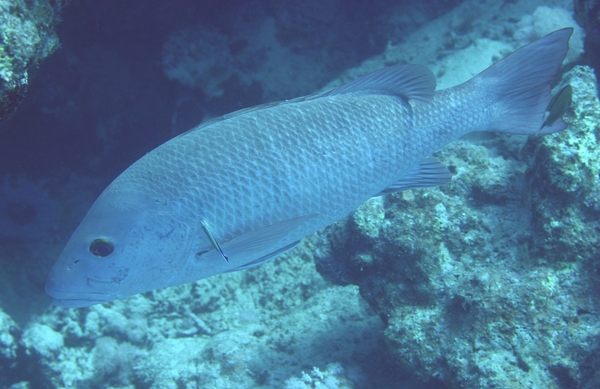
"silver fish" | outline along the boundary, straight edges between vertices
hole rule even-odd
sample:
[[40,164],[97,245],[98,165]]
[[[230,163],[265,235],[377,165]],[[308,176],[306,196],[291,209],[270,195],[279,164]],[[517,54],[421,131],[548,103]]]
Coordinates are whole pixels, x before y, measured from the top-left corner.
[[296,99],[239,111],[199,126],[163,144],[137,161],[113,181],[98,198],[70,239],[48,276],[46,290],[56,306],[81,307],[123,298],[151,290],[190,282],[221,273],[250,268],[263,263],[292,248],[304,237],[342,218],[371,197],[410,188],[440,185],[449,181],[450,173],[429,155],[467,133],[485,131],[525,134],[548,134],[563,130],[567,125],[560,117],[546,124],[545,116],[551,100],[551,85],[566,54],[572,28],[557,31],[517,51],[461,85],[435,92],[435,76],[424,66],[403,65],[382,69],[330,91]]

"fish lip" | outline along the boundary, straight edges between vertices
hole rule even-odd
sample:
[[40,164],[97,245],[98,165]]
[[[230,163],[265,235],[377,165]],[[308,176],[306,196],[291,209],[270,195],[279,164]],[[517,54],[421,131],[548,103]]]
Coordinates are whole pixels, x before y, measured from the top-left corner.
[[87,290],[77,290],[77,287],[66,288],[61,280],[54,276],[52,271],[46,280],[45,291],[46,293],[52,300],[53,305],[60,307],[71,308],[78,308],[99,304],[118,299],[117,295],[109,293],[95,292]]
[[45,291],[46,293],[52,300],[53,305],[66,308],[78,308],[90,306],[95,304],[99,304],[118,299],[118,297],[110,294],[99,293],[81,292],[66,291],[46,286]]
[[58,307],[65,308],[82,308],[90,306],[96,304],[100,304],[105,302],[108,300],[99,300],[77,299],[58,299],[52,298],[52,304]]

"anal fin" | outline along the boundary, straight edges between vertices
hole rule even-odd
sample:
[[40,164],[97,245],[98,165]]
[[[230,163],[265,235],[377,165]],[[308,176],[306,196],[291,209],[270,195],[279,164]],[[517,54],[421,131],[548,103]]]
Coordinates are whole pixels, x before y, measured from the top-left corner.
[[298,245],[300,241],[296,241],[275,251],[257,259],[250,262],[237,268],[226,271],[228,272],[232,272],[240,270],[244,270],[252,268],[260,265],[267,262],[284,253],[294,248]]
[[444,166],[436,159],[432,157],[428,157],[417,165],[413,167],[398,181],[377,194],[377,196],[385,195],[408,189],[429,187],[443,185],[450,182],[452,176],[448,169]]

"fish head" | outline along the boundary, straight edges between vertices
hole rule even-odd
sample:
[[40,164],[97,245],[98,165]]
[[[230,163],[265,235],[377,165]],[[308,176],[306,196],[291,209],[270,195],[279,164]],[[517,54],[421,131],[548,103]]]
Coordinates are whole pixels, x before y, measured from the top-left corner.
[[54,305],[72,308],[82,307],[124,298],[136,294],[168,286],[171,278],[182,268],[187,260],[180,252],[185,243],[179,240],[188,233],[184,225],[176,225],[177,219],[164,202],[145,194],[111,190],[110,185],[92,206],[66,245],[48,276],[45,291],[53,300]]

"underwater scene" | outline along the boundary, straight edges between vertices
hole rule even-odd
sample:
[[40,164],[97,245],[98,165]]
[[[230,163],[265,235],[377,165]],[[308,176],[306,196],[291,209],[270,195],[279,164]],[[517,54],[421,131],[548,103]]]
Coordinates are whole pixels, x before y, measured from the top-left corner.
[[597,78],[600,67],[600,4],[593,0],[372,0],[176,0],[170,1],[0,0],[0,389],[92,388],[323,389],[454,389],[486,388],[589,389],[600,388],[600,107]]

